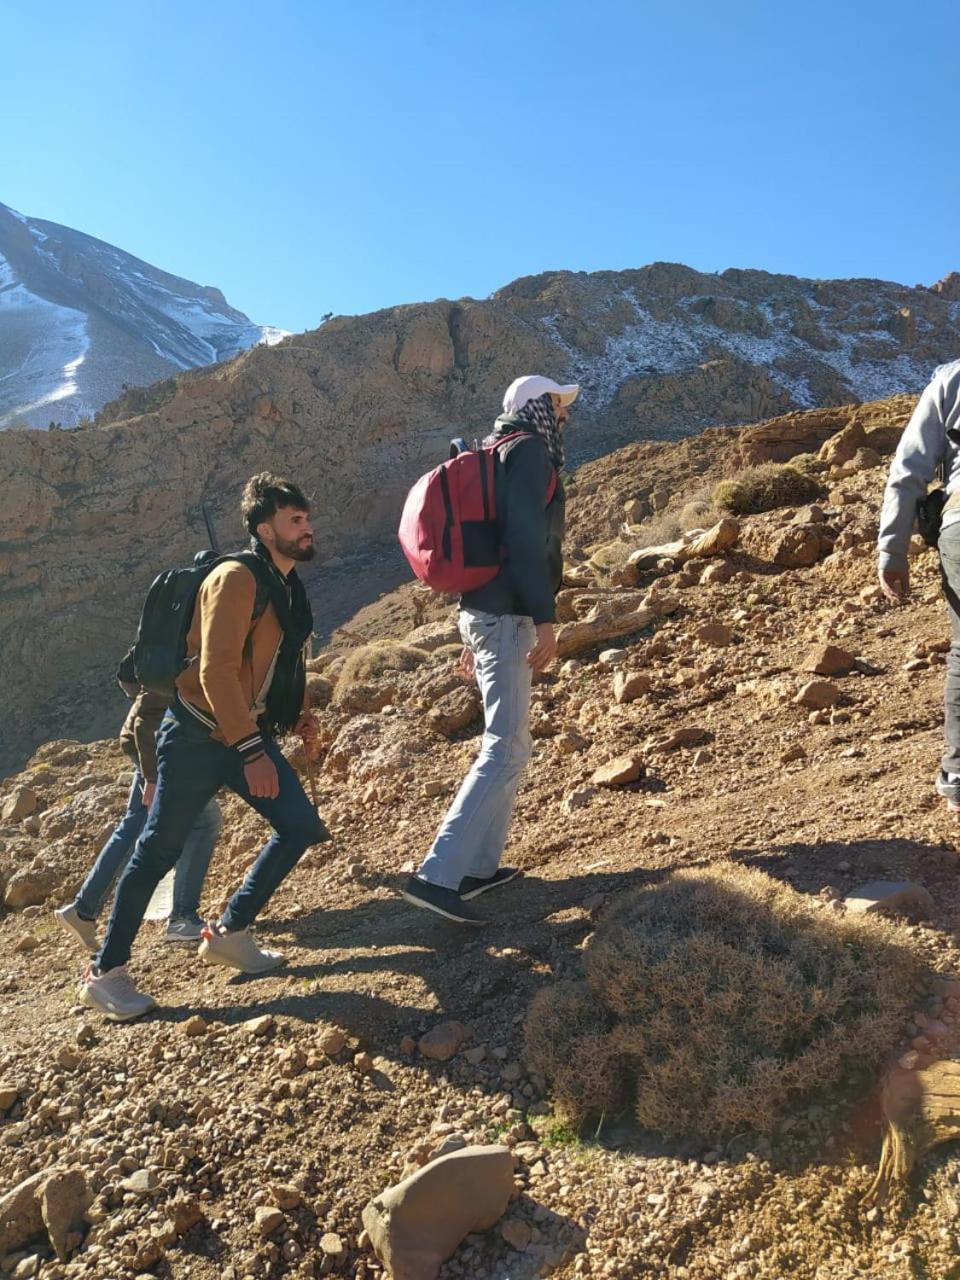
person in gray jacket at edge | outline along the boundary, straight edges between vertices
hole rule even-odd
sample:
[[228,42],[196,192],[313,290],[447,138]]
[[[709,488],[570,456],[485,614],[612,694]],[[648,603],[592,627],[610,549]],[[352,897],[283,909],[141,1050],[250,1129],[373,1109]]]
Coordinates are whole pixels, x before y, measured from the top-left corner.
[[946,494],[938,544],[943,585],[951,624],[951,647],[948,659],[944,701],[944,731],[946,747],[935,783],[938,793],[946,799],[949,809],[960,814],[960,359],[939,367],[922,395],[904,431],[890,469],[882,507],[879,538],[879,582],[886,597],[899,604],[906,600],[909,593],[908,549],[919,503],[941,467]]
[[[562,542],[565,522],[563,428],[580,388],[575,384],[561,385],[539,374],[516,378],[505,394],[502,413],[484,444],[489,446],[503,439],[494,477],[503,565],[491,582],[460,597],[459,629],[464,645],[460,666],[465,678],[476,678],[482,695],[485,729],[479,754],[445,816],[429,853],[401,892],[405,901],[462,924],[481,925],[487,921],[468,901],[517,877],[518,868],[500,866],[521,778],[532,751],[529,712],[533,676],[545,670],[557,656],[555,596],[563,576]],[[558,480],[548,503],[554,471]]]

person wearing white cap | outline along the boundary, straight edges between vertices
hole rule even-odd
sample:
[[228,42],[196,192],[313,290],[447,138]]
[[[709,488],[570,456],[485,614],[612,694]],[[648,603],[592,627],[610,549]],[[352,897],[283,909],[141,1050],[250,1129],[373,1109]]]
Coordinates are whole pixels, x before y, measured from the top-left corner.
[[532,678],[557,658],[555,596],[561,582],[565,503],[560,475],[564,466],[563,429],[580,388],[574,384],[562,385],[539,374],[517,378],[504,394],[503,411],[483,445],[504,441],[496,456],[496,504],[503,560],[501,569],[490,583],[461,596],[459,626],[464,645],[461,668],[467,678],[476,678],[482,693],[485,728],[480,752],[446,814],[431,849],[416,874],[410,876],[401,894],[407,902],[463,924],[482,925],[486,921],[470,900],[517,877],[519,869],[500,866],[521,778],[532,751],[529,712]]

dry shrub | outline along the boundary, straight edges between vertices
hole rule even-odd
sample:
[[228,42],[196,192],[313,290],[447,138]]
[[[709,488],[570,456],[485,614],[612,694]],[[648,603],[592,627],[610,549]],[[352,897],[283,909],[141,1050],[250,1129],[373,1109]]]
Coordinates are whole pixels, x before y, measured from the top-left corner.
[[782,507],[802,505],[822,497],[824,491],[816,479],[792,464],[770,463],[744,469],[735,477],[721,481],[714,490],[713,501],[720,508],[735,515],[750,515]]
[[637,548],[636,540],[628,542],[617,540],[612,542],[596,545],[588,549],[589,553],[589,563],[593,568],[601,570],[611,570],[626,564],[630,554]]
[[535,996],[525,1020],[526,1058],[534,1069],[551,1081],[558,1097],[563,1099],[566,1110],[576,1117],[620,1110],[628,1100],[628,1079],[621,1064],[611,1059],[610,1033],[615,1020],[599,1003],[587,983],[582,981],[562,981]]
[[684,531],[679,512],[672,512],[653,516],[642,524],[635,546],[659,546],[678,540]]
[[807,475],[817,475],[829,469],[829,465],[820,460],[818,454],[806,452],[795,455],[789,460],[789,465]]
[[720,520],[721,514],[710,499],[704,498],[696,498],[685,503],[679,514],[679,522],[684,532],[697,528],[710,528]]
[[[875,1068],[896,1041],[922,983],[920,962],[906,933],[888,922],[862,917],[842,917],[756,870],[731,866],[677,873],[663,885],[629,893],[604,916],[586,953],[582,1013],[560,987],[541,992],[527,1022],[527,1061],[550,1081],[561,1108],[577,1121],[609,1109],[612,1096],[632,1095],[639,1124],[664,1136],[694,1136],[713,1141],[746,1131],[769,1135],[785,1102],[816,1089],[840,1085],[854,1070]],[[590,1095],[588,1081],[604,1080],[595,1098]],[[616,1088],[605,1077],[615,1068],[621,1077]],[[597,1060],[591,1075],[584,1068],[590,1054]],[[588,1009],[594,1020],[583,1027]]]
[[332,700],[334,706],[340,705],[354,685],[366,685],[389,673],[412,671],[431,658],[429,651],[392,640],[382,640],[360,646],[349,653],[339,670]]

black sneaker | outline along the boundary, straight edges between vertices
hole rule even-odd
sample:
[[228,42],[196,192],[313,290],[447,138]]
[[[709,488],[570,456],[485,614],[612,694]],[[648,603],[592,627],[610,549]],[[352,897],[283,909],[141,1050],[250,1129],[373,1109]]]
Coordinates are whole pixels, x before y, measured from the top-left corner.
[[479,926],[487,923],[484,917],[473,908],[463,902],[457,892],[431,884],[415,876],[411,876],[401,892],[402,898],[412,905],[432,911],[448,919],[459,923]]
[[476,877],[464,877],[459,887],[459,895],[462,900],[471,899],[480,895],[489,890],[509,882],[522,874],[520,868],[506,867],[501,867],[491,876],[482,878]]
[[960,812],[960,782],[951,780],[944,771],[939,770],[935,784],[938,794],[946,800],[948,809],[955,813]]

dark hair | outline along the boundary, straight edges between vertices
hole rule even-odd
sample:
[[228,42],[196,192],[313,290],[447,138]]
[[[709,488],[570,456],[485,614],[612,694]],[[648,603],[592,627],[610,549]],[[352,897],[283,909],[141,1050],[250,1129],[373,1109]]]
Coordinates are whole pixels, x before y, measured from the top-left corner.
[[311,506],[300,488],[292,482],[268,472],[264,472],[251,477],[244,488],[241,504],[242,520],[251,537],[257,538],[256,530],[259,524],[275,515],[278,510],[289,507],[308,512]]

